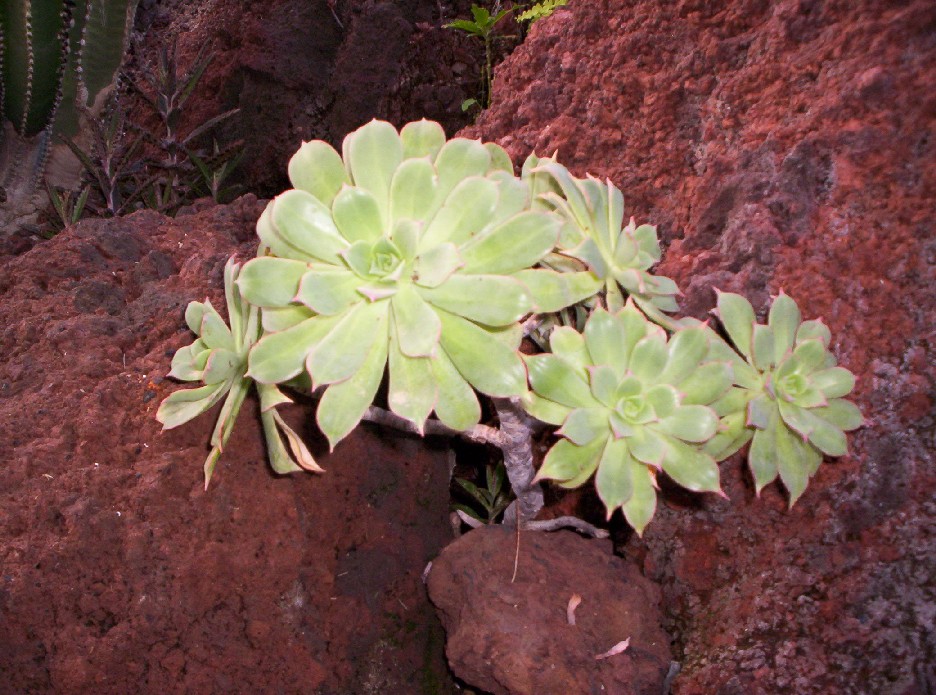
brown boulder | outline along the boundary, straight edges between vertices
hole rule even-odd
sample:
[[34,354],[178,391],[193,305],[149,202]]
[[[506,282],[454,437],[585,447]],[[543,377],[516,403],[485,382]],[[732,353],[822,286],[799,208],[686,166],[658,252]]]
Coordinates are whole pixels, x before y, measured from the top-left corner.
[[[670,666],[669,639],[660,626],[660,589],[643,577],[635,566],[613,555],[610,541],[587,540],[571,532],[544,533],[524,532],[520,538],[517,576],[512,582],[517,540],[514,531],[501,525],[473,530],[450,545],[433,562],[428,581],[429,596],[440,612],[447,634],[446,653],[453,672],[469,684],[498,695],[660,694]],[[620,653],[604,658],[596,658],[627,638],[630,645]],[[577,594],[582,601],[574,611],[574,626],[567,619],[570,598]]]

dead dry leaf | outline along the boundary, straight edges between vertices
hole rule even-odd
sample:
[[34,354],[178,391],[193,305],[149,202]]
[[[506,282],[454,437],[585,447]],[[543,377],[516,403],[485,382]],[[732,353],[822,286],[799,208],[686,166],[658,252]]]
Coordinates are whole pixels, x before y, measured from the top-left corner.
[[594,657],[597,660],[605,659],[623,652],[629,647],[630,637],[613,646],[607,651]]
[[573,594],[569,600],[567,608],[567,620],[569,625],[576,625],[575,611],[582,600],[581,596],[577,594]]

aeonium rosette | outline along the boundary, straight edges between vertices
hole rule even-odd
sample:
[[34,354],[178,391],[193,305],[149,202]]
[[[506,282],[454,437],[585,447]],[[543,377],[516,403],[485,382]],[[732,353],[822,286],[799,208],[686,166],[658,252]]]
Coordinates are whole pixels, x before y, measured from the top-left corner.
[[641,533],[654,514],[656,502],[656,475],[663,471],[679,485],[694,491],[721,493],[718,468],[714,458],[700,448],[717,433],[718,417],[709,405],[722,396],[732,383],[728,362],[708,361],[710,334],[704,326],[681,329],[668,339],[665,330],[649,321],[631,302],[614,314],[599,308],[591,314],[581,334],[570,327],[555,327],[550,338],[551,352],[526,357],[532,391],[524,401],[529,413],[542,421],[561,426],[557,433],[563,437],[551,448],[536,478],[556,480],[562,487],[577,488],[594,475],[597,491],[610,516],[619,506],[632,527]]
[[859,409],[845,398],[854,388],[855,375],[839,365],[829,349],[831,334],[827,326],[819,320],[802,321],[801,312],[795,301],[781,291],[770,306],[767,325],[757,323],[751,304],[741,295],[719,292],[716,313],[735,349],[720,340],[713,342],[714,354],[731,361],[735,385],[714,406],[722,417],[721,431],[705,449],[721,460],[751,440],[748,460],[758,493],[779,476],[788,490],[791,507],[803,492],[825,456],[836,457],[847,454],[846,432],[860,427],[864,421]]
[[317,411],[317,423],[333,447],[356,426],[371,403],[388,367],[389,408],[421,430],[432,412],[451,429],[462,430],[478,423],[481,412],[475,390],[494,397],[520,396],[526,389],[526,371],[517,350],[522,337],[518,320],[536,310],[554,311],[595,293],[600,284],[591,272],[561,274],[533,267],[555,247],[561,222],[554,213],[532,209],[529,187],[513,175],[509,158],[499,146],[463,139],[446,140],[440,125],[427,121],[411,123],[398,132],[390,124],[374,120],[345,138],[342,156],[323,141],[305,143],[289,163],[289,174],[295,188],[275,198],[258,222],[262,254],[245,265],[237,283],[246,301],[261,308],[264,335],[249,353],[248,376],[265,385],[281,384],[307,372],[313,388],[326,386]]

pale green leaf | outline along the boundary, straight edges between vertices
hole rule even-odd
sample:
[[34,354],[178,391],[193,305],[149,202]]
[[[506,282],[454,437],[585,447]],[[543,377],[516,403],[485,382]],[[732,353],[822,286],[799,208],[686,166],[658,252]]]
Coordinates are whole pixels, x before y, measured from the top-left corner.
[[700,365],[680,382],[675,383],[682,395],[682,403],[689,405],[707,405],[711,404],[724,395],[731,385],[732,370],[728,363],[720,362],[709,362]]
[[483,176],[489,171],[491,163],[491,156],[488,150],[480,141],[461,138],[455,138],[447,142],[440,150],[434,162],[438,174],[439,188],[441,195],[446,196],[459,184],[469,178]]
[[385,336],[383,340],[375,340],[367,357],[358,370],[348,379],[331,385],[326,389],[318,406],[316,418],[320,429],[327,438],[332,451],[336,444],[355,428],[372,402],[383,377],[388,354],[388,341]]
[[[685,328],[676,331],[670,339],[669,344],[669,356],[665,367],[659,377],[662,382],[673,384],[679,384],[698,371],[702,362],[709,350],[705,329],[699,328]],[[725,390],[729,384],[725,384]]]
[[420,435],[424,432],[425,422],[436,404],[438,389],[429,357],[410,357],[401,352],[392,327],[388,359],[389,374],[388,403],[391,411],[413,423]]
[[818,339],[827,349],[831,342],[831,333],[828,327],[820,320],[809,320],[802,323],[799,327],[796,334],[796,344],[805,340]]
[[585,446],[579,446],[566,439],[560,439],[549,451],[533,482],[544,480],[555,480],[562,484],[573,480],[577,481],[587,479],[597,468],[605,444],[605,440],[597,439]]
[[774,362],[779,363],[793,349],[795,337],[802,318],[798,307],[794,300],[780,290],[780,294],[774,299],[768,315],[768,324],[772,329],[774,340]]
[[351,243],[362,241],[372,245],[384,235],[384,224],[377,200],[373,194],[364,188],[346,186],[337,194],[332,205],[332,213],[335,225],[343,237]]
[[319,314],[327,316],[340,314],[354,304],[364,300],[357,290],[363,282],[357,275],[349,271],[337,268],[328,267],[324,269],[313,269],[304,274],[299,284],[295,299]]
[[273,223],[273,210],[275,201],[271,201],[266,207],[257,222],[256,227],[257,234],[260,240],[260,246],[258,255],[262,256],[267,253],[271,253],[277,257],[305,262],[311,259],[308,254],[297,248],[287,241]]
[[185,313],[185,321],[191,331],[197,335],[199,335],[203,318],[205,313],[211,305],[207,299],[205,303],[193,301],[188,304]]
[[827,352],[822,343],[816,339],[811,339],[799,343],[794,350],[792,355],[788,362],[792,364],[796,372],[802,374],[811,374],[824,365]]
[[751,439],[755,431],[745,426],[745,415],[743,411],[738,411],[721,418],[716,434],[702,446],[702,451],[710,455],[717,461],[722,461],[735,453]]
[[403,145],[397,131],[391,124],[384,121],[373,120],[346,137],[343,144],[345,164],[355,185],[369,191],[376,200],[384,228],[389,224],[389,198],[391,182],[394,174],[403,159]]
[[306,358],[313,348],[335,327],[340,317],[324,317],[316,316],[283,331],[265,335],[253,347],[248,356],[248,376],[262,384],[271,384],[282,383],[300,374],[305,367]]
[[447,197],[442,206],[429,223],[424,232],[419,245],[419,254],[424,253],[436,245],[449,242],[459,247],[480,231],[491,221],[498,202],[498,187],[493,181],[480,177],[472,177],[461,181]]
[[433,121],[422,119],[423,120],[408,123],[400,130],[400,138],[402,142],[404,159],[427,157],[433,161],[447,140],[442,126]]
[[[294,189],[279,195],[272,203],[272,224],[277,234],[291,246],[306,255],[305,261],[315,259],[334,264],[340,264],[340,252],[347,248],[348,242],[342,237],[334,223],[330,209],[309,193]],[[282,255],[275,247],[274,253]]]
[[631,354],[629,365],[630,371],[638,378],[645,383],[653,383],[657,381],[668,359],[668,348],[665,335],[662,331],[653,330],[650,334],[638,341]]
[[292,327],[313,316],[313,312],[307,307],[300,305],[291,305],[291,306],[279,308],[266,308],[261,311],[261,322],[264,332],[269,333],[285,330]]
[[484,234],[475,237],[460,247],[460,254],[465,264],[464,271],[468,273],[508,274],[529,268],[539,261],[553,249],[557,239],[559,224],[558,219],[544,213],[531,211],[517,215]]
[[453,273],[464,265],[456,246],[451,243],[443,243],[429,249],[417,258],[413,267],[413,281],[422,287],[437,287],[450,277]]
[[808,440],[825,454],[834,457],[845,455],[847,451],[847,439],[843,431],[828,421],[815,414],[810,410],[802,408],[781,400],[778,405],[781,416],[784,422],[804,440]]
[[607,408],[612,409],[614,408],[619,399],[618,388],[620,381],[620,377],[613,368],[607,365],[601,365],[587,368],[592,395]]
[[187,389],[174,392],[162,401],[157,411],[156,418],[162,424],[164,430],[171,429],[185,423],[210,409],[228,392],[231,384],[208,385],[194,389]]
[[[679,405],[680,401],[679,393],[673,386],[663,383],[659,383],[647,388],[644,394],[644,397],[651,407],[658,418],[667,418],[675,413]],[[618,397],[625,397],[626,393],[621,392]]]
[[631,468],[632,495],[622,507],[622,510],[628,523],[641,536],[647,525],[654,516],[657,501],[653,475],[646,465],[635,463]]
[[608,520],[618,507],[622,507],[631,497],[633,492],[632,471],[633,466],[637,465],[630,454],[626,440],[608,439],[601,456],[595,478],[596,489],[600,498],[606,507]]
[[257,389],[260,400],[260,408],[262,412],[267,411],[280,405],[293,402],[291,398],[282,393],[276,385],[256,383]]
[[595,295],[601,288],[602,282],[592,272],[561,273],[543,269],[528,269],[516,273],[512,276],[524,283],[530,290],[535,307],[539,313],[551,313],[580,302]]
[[303,190],[313,195],[325,205],[330,205],[335,195],[348,180],[343,161],[337,151],[324,141],[317,140],[303,143],[299,150],[293,155],[288,164],[288,176],[294,188]]
[[495,143],[488,142],[483,144],[491,156],[491,160],[490,169],[508,172],[512,175],[514,171],[512,161],[509,155],[505,149],[499,145]]
[[620,381],[628,370],[628,356],[626,348],[628,341],[625,324],[617,317],[600,308],[591,313],[585,325],[583,332],[586,347],[594,365],[607,365],[612,368]]
[[702,452],[697,448],[672,437],[667,442],[667,452],[662,463],[663,470],[671,478],[682,487],[695,492],[714,492],[721,493],[719,478],[719,469],[713,458]]
[[555,355],[549,354],[524,356],[529,373],[530,384],[538,395],[571,408],[582,407],[597,407],[601,405],[593,396],[584,371]]
[[388,325],[389,301],[362,303],[352,307],[343,315],[333,328],[314,348],[307,358],[306,367],[315,385],[335,383],[349,378],[362,367],[371,352],[373,343],[388,340]]
[[420,296],[410,284],[402,284],[397,293],[390,300],[394,317],[397,340],[403,354],[410,357],[430,356],[435,355],[441,332],[441,322],[436,313]]
[[489,326],[502,326],[515,322],[532,310],[532,301],[526,286],[513,278],[495,275],[469,275],[456,273],[438,287],[430,288],[417,286],[417,292],[430,304],[473,321]]
[[667,452],[666,440],[662,436],[649,427],[636,427],[627,439],[628,446],[632,455],[641,462],[659,469]]
[[810,454],[810,447],[780,422],[774,431],[774,444],[777,454],[777,466],[780,477],[790,496],[790,504],[791,508],[806,489],[817,452]]
[[751,356],[755,367],[764,372],[774,366],[774,347],[775,343],[772,331],[768,325],[756,324],[753,329],[752,338]]
[[437,204],[436,179],[435,170],[428,159],[409,159],[401,164],[394,175],[391,185],[390,200],[390,210],[391,218],[394,222],[404,219],[424,221]]
[[441,422],[452,429],[460,431],[466,430],[478,423],[481,416],[480,405],[474,391],[457,370],[444,351],[438,351],[437,355],[429,362],[438,388],[438,395],[435,407],[436,415]]
[[742,295],[724,292],[717,292],[717,315],[733,343],[740,353],[746,357],[751,357],[753,332],[756,319],[751,304]]
[[810,380],[813,386],[821,390],[828,399],[833,399],[840,398],[848,394],[853,390],[855,383],[855,375],[847,369],[840,367],[834,367],[829,369],[821,370],[810,375]]
[[227,325],[222,317],[206,301],[206,311],[203,313],[201,326],[198,334],[205,345],[209,348],[220,348],[231,351],[235,350],[235,345],[233,337]]
[[205,384],[218,384],[233,378],[244,370],[244,359],[234,352],[220,348],[211,351],[204,368],[201,378]]
[[859,428],[864,424],[864,419],[860,411],[856,405],[849,401],[840,398],[836,398],[829,401],[825,406],[813,409],[814,414],[826,420],[843,431],[850,431]]
[[171,361],[171,368],[168,376],[184,381],[191,381],[200,380],[211,351],[204,348],[203,342],[199,339],[194,342],[177,350]]
[[285,308],[295,301],[300,280],[309,269],[309,265],[301,261],[271,257],[258,257],[247,262],[242,268],[236,283],[244,298],[252,305],[267,308]]
[[549,338],[550,348],[552,352],[573,365],[582,369],[591,364],[590,356],[587,350],[584,337],[570,326],[555,326],[550,333]]
[[261,411],[261,419],[269,463],[274,472],[281,475],[299,471],[302,469],[295,463],[287,452],[277,429],[277,414],[275,410]]
[[713,409],[700,405],[685,405],[678,408],[668,417],[663,418],[655,427],[662,432],[687,442],[702,443],[714,436],[718,425],[718,419]]
[[440,310],[438,314],[442,322],[441,345],[461,375],[478,391],[494,397],[521,396],[526,390],[526,371],[519,355],[481,327],[458,316]]
[[554,425],[559,426],[563,423],[573,409],[542,397],[534,392],[528,392],[523,397],[523,405],[527,413],[533,417],[543,422]]
[[[778,474],[777,450],[775,441],[776,437],[775,433],[777,426],[776,421],[770,429],[754,430],[753,438],[748,457],[748,462],[755,480],[755,490],[758,497],[763,488],[775,480]],[[778,425],[784,429],[783,425]]]
[[563,423],[557,434],[565,437],[580,446],[585,446],[596,438],[607,439],[610,432],[608,421],[608,411],[604,408],[577,408],[570,413]]

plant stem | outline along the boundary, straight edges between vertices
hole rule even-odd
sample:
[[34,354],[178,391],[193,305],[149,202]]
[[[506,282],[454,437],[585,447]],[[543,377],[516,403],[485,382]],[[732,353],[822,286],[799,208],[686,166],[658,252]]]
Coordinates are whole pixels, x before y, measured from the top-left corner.
[[503,440],[502,448],[504,459],[504,463],[513,491],[517,498],[515,503],[510,506],[505,513],[504,520],[506,524],[525,524],[535,518],[544,505],[544,496],[541,486],[533,481],[535,474],[533,463],[531,418],[527,415],[515,400],[495,397],[494,402],[500,423],[500,433]]

